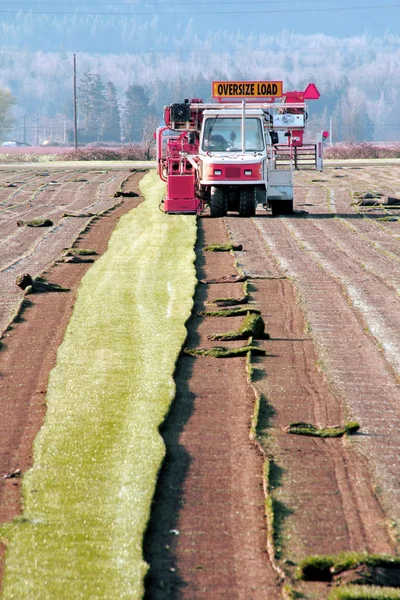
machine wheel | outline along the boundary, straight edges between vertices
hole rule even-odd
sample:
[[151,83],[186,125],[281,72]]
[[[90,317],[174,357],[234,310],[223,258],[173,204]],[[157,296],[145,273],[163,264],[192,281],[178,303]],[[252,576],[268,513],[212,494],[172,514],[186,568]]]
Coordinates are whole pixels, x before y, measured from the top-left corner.
[[274,200],[276,201],[271,201],[270,206],[271,204],[272,215],[278,216],[279,215],[286,215],[293,214],[293,200]]
[[211,217],[224,217],[227,213],[227,191],[223,188],[215,187],[211,187],[210,201],[209,203],[210,209],[210,213]]
[[256,187],[244,187],[240,190],[239,209],[239,216],[244,217],[250,217],[255,216],[257,206],[256,191]]

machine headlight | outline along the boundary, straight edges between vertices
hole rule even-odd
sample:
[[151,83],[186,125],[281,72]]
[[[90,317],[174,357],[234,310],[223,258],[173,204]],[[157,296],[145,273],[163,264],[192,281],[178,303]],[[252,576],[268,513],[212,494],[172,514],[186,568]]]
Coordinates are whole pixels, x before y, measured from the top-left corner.
[[222,174],[222,170],[218,169],[214,169],[214,175],[221,176]]
[[252,174],[252,170],[244,170],[244,175],[249,176],[253,175]]

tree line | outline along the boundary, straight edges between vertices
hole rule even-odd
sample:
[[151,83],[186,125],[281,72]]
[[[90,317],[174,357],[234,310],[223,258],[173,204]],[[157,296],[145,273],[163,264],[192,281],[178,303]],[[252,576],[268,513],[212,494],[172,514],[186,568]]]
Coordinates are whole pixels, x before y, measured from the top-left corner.
[[[364,36],[342,39],[319,35],[303,36],[283,32],[268,37],[262,33],[236,39],[237,49],[217,52],[207,47],[207,39],[199,40],[194,32],[190,39],[191,47],[200,45],[201,50],[179,51],[174,53],[100,54],[78,53],[78,111],[80,140],[139,142],[149,120],[157,125],[162,123],[162,109],[164,105],[195,97],[210,101],[212,80],[282,80],[284,90],[304,90],[309,82],[315,82],[321,94],[320,100],[310,103],[309,129],[311,137],[316,130],[332,129],[333,141],[394,141],[400,139],[400,37],[386,35],[381,39]],[[7,129],[8,133],[24,137],[21,128],[25,127],[27,141],[31,143],[50,136],[57,129],[57,139],[63,141],[65,136],[70,139],[73,114],[72,90],[73,86],[72,54],[64,52],[5,51],[0,51],[0,88],[9,89],[16,102],[12,108],[18,130]],[[8,138],[3,126],[2,139]]]
[[146,135],[146,127],[149,123],[157,122],[156,111],[155,107],[150,103],[148,95],[142,85],[130,84],[123,96],[122,107],[119,102],[116,88],[112,81],[104,83],[100,75],[92,73],[88,70],[84,74],[80,80],[77,91],[77,101],[79,122],[78,133],[79,142],[118,142],[122,141],[128,143],[141,142]]

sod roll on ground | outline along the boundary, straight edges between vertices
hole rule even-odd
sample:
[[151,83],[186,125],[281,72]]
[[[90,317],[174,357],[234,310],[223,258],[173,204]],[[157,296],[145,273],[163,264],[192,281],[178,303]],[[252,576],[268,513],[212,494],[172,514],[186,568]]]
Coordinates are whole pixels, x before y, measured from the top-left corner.
[[47,398],[48,409],[45,423],[35,442],[33,467],[23,479],[24,505],[23,517],[4,527],[1,534],[8,544],[2,600],[141,599],[146,568],[142,553],[143,535],[148,521],[157,475],[164,456],[165,448],[158,430],[168,411],[175,392],[173,377],[174,367],[186,334],[185,322],[190,315],[195,284],[194,251],[196,232],[195,216],[166,216],[157,208],[164,189],[154,172],[142,179],[141,190],[146,200],[122,219],[111,237],[108,250],[94,265],[82,280],[74,310],[58,355],[57,364],[50,376]]

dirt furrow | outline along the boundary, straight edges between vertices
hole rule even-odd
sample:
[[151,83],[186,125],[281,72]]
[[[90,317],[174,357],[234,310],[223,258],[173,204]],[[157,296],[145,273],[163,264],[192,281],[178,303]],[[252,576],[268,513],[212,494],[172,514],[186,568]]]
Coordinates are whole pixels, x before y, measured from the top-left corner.
[[[301,251],[297,240],[287,234],[286,219],[259,219],[257,224],[270,250],[284,268],[287,275],[293,278],[305,311],[306,318],[317,348],[318,360],[328,379],[332,390],[344,400],[344,415],[360,422],[362,434],[354,438],[353,445],[369,460],[375,482],[380,484],[380,499],[391,517],[398,520],[400,516],[400,507],[397,501],[398,482],[400,478],[400,466],[396,458],[400,450],[399,423],[400,390],[393,373],[372,337],[363,327],[341,285],[319,264],[312,260],[312,253]],[[391,315],[386,315],[389,324]]]
[[286,226],[291,234],[297,240],[300,252],[308,252],[309,258],[319,265],[341,284],[344,293],[352,303],[355,311],[360,315],[360,320],[369,330],[375,338],[385,357],[394,370],[396,374],[400,376],[400,310],[400,299],[397,293],[397,288],[386,281],[390,273],[396,283],[396,275],[400,277],[400,271],[397,264],[387,265],[388,271],[384,268],[383,272],[379,273],[379,255],[376,259],[372,250],[362,257],[372,265],[376,261],[376,266],[375,270],[363,268],[363,263],[353,258],[353,249],[350,244],[346,246],[346,230],[337,230],[325,221],[319,220],[317,226],[310,219],[304,220],[286,220]]
[[[2,233],[10,232],[7,241],[0,249],[0,332],[6,326],[23,295],[15,285],[16,276],[22,272],[28,272],[33,277],[38,275],[58,258],[64,248],[68,248],[79,233],[89,223],[90,217],[76,218],[63,218],[63,212],[90,212],[94,206],[98,210],[105,210],[116,204],[119,200],[114,198],[114,194],[129,174],[126,170],[112,174],[101,172],[89,173],[79,177],[70,172],[62,174],[60,180],[64,182],[65,177],[77,179],[77,188],[67,191],[64,185],[60,186],[60,198],[55,202],[56,196],[52,196],[53,204],[41,194],[35,198],[35,206],[31,211],[31,216],[40,217],[52,217],[56,225],[50,228],[16,227],[16,221],[21,217],[27,216],[24,211],[21,216],[16,209],[12,211],[12,222],[6,213],[0,214],[0,229]],[[94,179],[89,188],[82,188],[90,180],[90,176]],[[79,180],[85,179],[84,184]]]
[[42,218],[49,218],[56,221],[60,219],[64,212],[78,212],[83,210],[99,212],[107,208],[110,204],[110,199],[118,188],[119,183],[123,178],[116,180],[117,175],[100,172],[90,179],[90,174],[85,178],[77,178],[75,182],[79,185],[70,189],[64,185],[66,177],[71,177],[71,173],[65,174],[58,178],[53,177],[49,182],[40,182],[39,186],[34,188],[27,199],[21,204],[13,203],[3,210],[0,216],[0,230],[2,241],[3,251],[7,251],[8,244],[16,238],[17,245],[22,235],[21,230],[16,230],[17,220],[28,220]]
[[[385,281],[389,287],[400,285],[400,259],[395,252],[400,253],[400,245],[387,231],[381,231],[365,218],[353,219],[338,218],[329,222],[329,225],[321,220],[314,220],[312,225],[324,232],[331,244],[336,244],[355,268],[359,271],[365,271]],[[391,244],[394,252],[388,250]]]
[[[0,205],[2,206],[0,213],[13,211],[17,211],[23,215],[29,216],[33,203],[38,200],[38,196],[43,192],[50,190],[55,193],[56,188],[49,184],[47,178],[50,175],[39,177],[34,173],[30,175],[30,176],[27,182],[21,183],[10,183],[17,186],[15,190],[9,196],[2,200]],[[51,182],[63,183],[67,175],[60,173],[53,173]],[[0,194],[0,198],[4,195]],[[37,203],[40,205],[41,201]]]
[[386,263],[397,263],[393,268],[398,269],[400,262],[400,228],[398,223],[382,222],[376,221],[380,218],[377,214],[375,218],[372,215],[368,216],[363,215],[362,220],[354,218],[350,221],[349,219],[344,219],[345,225],[361,238],[361,240],[380,254]]
[[[145,556],[150,565],[150,577],[146,597],[153,599],[243,599],[280,598],[275,571],[271,568],[266,551],[266,539],[262,477],[263,459],[249,438],[249,429],[254,403],[254,395],[247,381],[245,358],[220,359],[182,356],[179,361],[176,374],[177,393],[173,408],[162,431],[167,447],[167,457],[160,476],[152,516],[145,547]],[[188,326],[188,347],[211,347],[222,343],[208,340],[208,334],[235,329],[243,319],[232,318],[199,318],[196,313],[205,307],[205,302],[218,297],[239,297],[243,295],[242,284],[199,284],[195,300],[195,310]],[[232,256],[222,253],[202,253],[202,247],[207,244],[227,242],[227,233],[222,219],[203,219],[199,220],[198,278],[203,280],[235,273]],[[239,342],[224,342],[223,346],[236,346]]]
[[[353,450],[354,443],[292,436],[284,433],[284,427],[293,422],[302,421],[324,426],[342,423],[360,415],[352,413],[340,386],[332,385],[332,372],[325,366],[332,345],[337,347],[336,359],[341,358],[339,369],[354,369],[353,358],[344,347],[343,332],[348,316],[343,313],[344,305],[350,310],[338,283],[318,268],[308,256],[309,252],[301,252],[295,239],[285,229],[285,219],[261,218],[256,220],[261,236],[255,228],[236,219],[226,220],[234,243],[243,243],[246,251],[235,254],[246,274],[262,271],[263,263],[271,265],[268,270],[273,277],[251,280],[251,295],[260,307],[271,339],[268,345],[270,356],[257,362],[261,372],[256,384],[265,397],[264,416],[260,429],[265,448],[273,457],[276,468],[274,492],[279,517],[277,543],[281,556],[295,563],[309,554],[332,553],[349,550],[391,552],[393,548],[383,511],[374,493],[372,479],[366,462]],[[277,279],[273,266],[274,259],[280,266],[280,274],[295,278],[301,301],[289,279]],[[326,598],[326,591],[315,590],[316,597]],[[258,247],[258,254],[251,254],[251,247]],[[264,244],[265,259],[261,258],[261,249]],[[359,329],[359,324],[353,316],[354,326]],[[360,329],[361,339],[366,334]],[[350,391],[359,383],[357,379]],[[306,322],[302,313],[305,307]],[[343,305],[337,305],[338,297]]]

